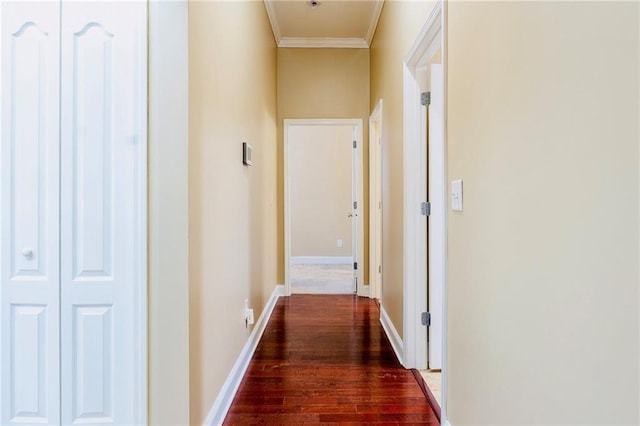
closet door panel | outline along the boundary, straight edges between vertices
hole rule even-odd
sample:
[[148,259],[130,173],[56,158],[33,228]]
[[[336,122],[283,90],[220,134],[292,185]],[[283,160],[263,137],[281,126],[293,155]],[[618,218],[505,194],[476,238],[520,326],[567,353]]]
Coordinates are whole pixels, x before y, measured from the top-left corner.
[[59,3],[1,2],[0,7],[0,171],[0,377],[0,424],[60,424],[59,315],[59,54]]
[[142,356],[140,326],[142,319],[138,309],[145,274],[139,251],[146,246],[143,238],[146,149],[146,4],[142,2],[62,2],[62,72],[61,249],[62,417],[63,424],[140,424],[145,404],[139,366]]

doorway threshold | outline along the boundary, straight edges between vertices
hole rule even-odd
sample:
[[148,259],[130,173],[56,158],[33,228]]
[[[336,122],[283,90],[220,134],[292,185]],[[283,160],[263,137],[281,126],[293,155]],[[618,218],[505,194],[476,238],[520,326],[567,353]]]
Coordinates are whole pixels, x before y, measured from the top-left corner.
[[429,404],[435,413],[439,420],[441,420],[441,381],[442,375],[440,370],[421,370],[411,369],[414,375],[427,399]]

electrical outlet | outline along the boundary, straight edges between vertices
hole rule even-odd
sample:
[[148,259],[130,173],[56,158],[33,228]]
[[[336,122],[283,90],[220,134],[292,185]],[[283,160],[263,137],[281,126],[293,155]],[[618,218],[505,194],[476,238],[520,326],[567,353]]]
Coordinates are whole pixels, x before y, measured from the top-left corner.
[[343,248],[343,239],[337,239],[337,247],[339,248]]
[[254,310],[249,308],[249,303],[248,299],[245,299],[245,307],[244,312],[245,322],[245,326],[248,327],[248,325],[254,324],[255,320],[254,319]]
[[248,319],[249,302],[248,299],[245,299],[244,304],[244,312],[243,310],[245,323],[245,328],[247,328],[249,324]]

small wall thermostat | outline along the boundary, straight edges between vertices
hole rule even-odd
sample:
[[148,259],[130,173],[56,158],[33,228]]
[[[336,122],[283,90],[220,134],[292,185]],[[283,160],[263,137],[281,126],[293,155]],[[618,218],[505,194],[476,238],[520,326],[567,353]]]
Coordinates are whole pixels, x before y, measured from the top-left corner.
[[243,164],[248,166],[252,165],[252,147],[247,142],[243,142]]

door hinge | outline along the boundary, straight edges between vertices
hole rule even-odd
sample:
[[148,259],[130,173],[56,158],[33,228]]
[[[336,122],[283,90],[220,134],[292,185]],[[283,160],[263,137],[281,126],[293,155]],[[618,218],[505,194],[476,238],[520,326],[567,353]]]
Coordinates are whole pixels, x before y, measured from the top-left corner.
[[378,268],[378,273],[382,274],[380,273],[382,273],[382,268],[380,264]]
[[357,270],[358,268],[358,263],[356,262],[354,262],[353,267],[354,265],[354,270]]
[[357,201],[354,201],[353,204],[353,208],[356,209],[358,208],[358,204]]
[[421,93],[421,105],[426,106],[430,105],[431,99],[431,93],[429,92],[425,92]]
[[427,326],[427,327],[431,325],[431,314],[428,312],[422,312],[421,317],[421,323],[423,326]]
[[354,140],[353,143],[353,147],[354,149],[357,148],[357,141]]
[[431,212],[431,206],[430,202],[422,202],[421,207],[421,211],[422,215],[427,216],[429,216]]

